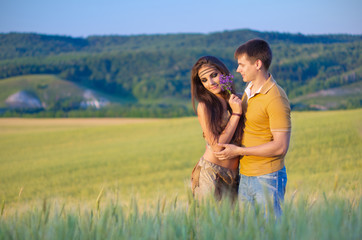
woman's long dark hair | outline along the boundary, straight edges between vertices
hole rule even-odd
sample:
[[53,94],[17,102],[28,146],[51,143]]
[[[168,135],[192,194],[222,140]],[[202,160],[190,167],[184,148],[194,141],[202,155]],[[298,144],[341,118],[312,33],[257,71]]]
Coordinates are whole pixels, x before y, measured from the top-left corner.
[[[213,134],[218,138],[224,129],[222,125],[222,120],[224,112],[223,106],[221,102],[218,97],[206,89],[203,85],[200,79],[198,74],[199,70],[202,66],[207,65],[215,67],[221,74],[226,75],[230,75],[230,73],[226,66],[217,58],[212,56],[204,56],[199,59],[194,65],[191,72],[191,93],[193,108],[197,115],[196,105],[196,101],[204,103],[209,117],[208,124]],[[243,125],[244,123],[243,118],[241,118],[233,136],[232,141],[236,143],[241,144],[241,140],[243,131]],[[223,91],[221,94],[226,101],[228,110],[231,114],[232,112],[228,102],[230,95],[227,91]],[[235,94],[235,89],[233,85],[231,93]]]

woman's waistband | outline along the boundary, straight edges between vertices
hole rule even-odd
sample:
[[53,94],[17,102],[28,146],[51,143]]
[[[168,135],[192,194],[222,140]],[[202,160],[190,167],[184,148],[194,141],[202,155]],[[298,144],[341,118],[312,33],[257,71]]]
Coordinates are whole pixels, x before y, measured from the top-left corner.
[[229,173],[234,177],[238,175],[239,173],[239,169],[233,169],[233,170],[219,165],[214,163],[207,160],[203,157],[201,157],[199,163],[200,166],[209,166],[218,171],[219,172],[225,172]]

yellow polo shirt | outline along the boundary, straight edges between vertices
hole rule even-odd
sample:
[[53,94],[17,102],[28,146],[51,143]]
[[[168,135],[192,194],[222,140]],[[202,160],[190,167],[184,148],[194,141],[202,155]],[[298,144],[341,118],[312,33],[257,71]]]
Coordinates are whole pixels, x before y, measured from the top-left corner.
[[[244,93],[242,100],[243,111],[245,114],[245,124],[244,133],[242,141],[242,146],[247,147],[251,147],[260,145],[269,142],[273,140],[272,131],[291,131],[290,104],[286,94],[280,86],[279,87],[271,75],[268,80],[256,94],[248,99],[248,94]],[[243,156],[240,160],[240,173],[247,176],[258,176],[278,171],[284,167],[284,156],[267,157],[253,156]]]

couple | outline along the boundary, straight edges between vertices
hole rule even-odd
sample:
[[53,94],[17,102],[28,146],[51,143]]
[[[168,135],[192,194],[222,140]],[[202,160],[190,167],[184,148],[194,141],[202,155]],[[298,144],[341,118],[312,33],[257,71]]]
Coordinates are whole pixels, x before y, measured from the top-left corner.
[[[287,96],[283,90],[275,81],[268,71],[272,58],[272,53],[268,43],[260,39],[253,39],[241,45],[235,52],[234,56],[238,63],[237,71],[248,84],[242,97],[237,96],[233,88],[225,91],[221,82],[225,76],[230,75],[229,71],[223,63],[215,57],[209,56],[201,57],[192,68],[191,77],[191,90],[193,106],[201,126],[206,143],[206,151],[194,168],[191,179],[191,187],[194,195],[198,200],[211,193],[218,201],[226,196],[236,200],[236,196],[242,202],[258,203],[265,206],[268,199],[272,199],[275,212],[280,214],[280,203],[283,202],[287,180],[284,158],[288,150],[291,130],[290,106]],[[195,107],[195,101],[199,102],[196,111]]]

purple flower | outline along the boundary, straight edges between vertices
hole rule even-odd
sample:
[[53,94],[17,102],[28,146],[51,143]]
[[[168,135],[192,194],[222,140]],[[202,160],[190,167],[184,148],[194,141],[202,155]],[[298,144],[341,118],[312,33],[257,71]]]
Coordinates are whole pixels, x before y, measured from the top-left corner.
[[227,92],[231,95],[232,94],[231,90],[232,92],[232,85],[234,76],[232,75],[221,75],[220,78],[220,85],[224,91],[229,91]]

